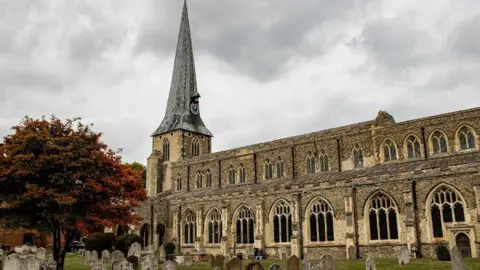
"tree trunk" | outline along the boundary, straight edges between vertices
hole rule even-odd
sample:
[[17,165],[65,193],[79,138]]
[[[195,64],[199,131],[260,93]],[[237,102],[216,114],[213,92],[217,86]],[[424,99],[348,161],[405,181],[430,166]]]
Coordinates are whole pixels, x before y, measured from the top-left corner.
[[61,239],[61,231],[59,227],[57,227],[54,232],[54,241],[53,250],[54,260],[56,261],[57,265],[56,270],[64,270],[65,260],[66,254],[70,246],[70,242],[71,242],[75,233],[76,232],[70,232],[66,238],[65,241],[65,245],[62,250]]

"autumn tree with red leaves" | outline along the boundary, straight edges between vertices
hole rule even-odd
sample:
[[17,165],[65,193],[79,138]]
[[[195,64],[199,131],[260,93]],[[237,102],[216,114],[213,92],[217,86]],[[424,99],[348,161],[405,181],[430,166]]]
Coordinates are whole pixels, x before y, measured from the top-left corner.
[[[33,119],[26,116],[21,124],[12,128],[14,133],[5,137],[3,144],[0,144],[0,227],[15,229],[19,228],[34,229],[51,233],[54,239],[53,254],[59,270],[64,268],[65,256],[72,240],[100,226],[110,227],[116,224],[123,225],[131,224],[138,225],[140,218],[133,210],[147,197],[142,182],[142,172],[127,165],[122,165],[120,156],[101,142],[101,134],[93,132],[90,125],[82,124],[79,118],[63,121],[53,116],[49,119]],[[61,238],[65,239],[63,246]]]

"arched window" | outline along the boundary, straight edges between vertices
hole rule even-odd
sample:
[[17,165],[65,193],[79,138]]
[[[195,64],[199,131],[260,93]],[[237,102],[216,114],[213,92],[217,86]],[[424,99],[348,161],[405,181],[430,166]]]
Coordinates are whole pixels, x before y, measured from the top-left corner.
[[460,147],[460,150],[476,149],[476,142],[475,137],[471,128],[464,126],[459,131],[458,135]]
[[208,243],[215,244],[220,243],[221,239],[222,231],[222,227],[221,214],[217,209],[213,209],[210,213],[207,220],[208,220]]
[[307,171],[308,174],[312,174],[316,173],[315,162],[316,164],[315,156],[310,152],[308,152],[306,161],[307,165],[306,167]]
[[357,143],[354,147],[353,151],[354,163],[354,168],[363,168],[364,164],[363,157],[363,151],[359,146]]
[[292,230],[292,219],[291,214],[290,205],[283,201],[278,201],[274,207],[273,220],[274,242],[279,243],[285,243],[290,242]]
[[243,206],[238,210],[236,221],[236,240],[237,244],[254,244],[254,216],[252,212],[247,207]]
[[168,139],[165,138],[163,141],[163,157],[164,161],[169,161],[170,159],[170,147]]
[[408,159],[421,157],[421,151],[419,139],[415,136],[414,135],[410,135],[407,139],[406,142],[408,157]]
[[324,199],[318,199],[311,205],[310,210],[309,224],[310,228],[310,240],[313,242],[317,242],[334,241],[333,213],[333,212],[330,206]]
[[184,226],[184,244],[194,244],[194,242],[196,235],[196,217],[194,213],[193,212],[189,212],[185,215]]
[[329,170],[329,162],[328,155],[324,152],[322,151],[319,157],[320,165],[320,171],[323,172],[328,172]]
[[388,139],[384,141],[382,149],[383,149],[383,151],[384,161],[386,162],[390,161],[397,160],[397,155],[396,146],[394,142],[392,140]]
[[176,190],[179,191],[182,189],[182,183],[180,174],[178,174],[176,180]]
[[196,182],[197,188],[202,188],[203,186],[203,173],[199,171],[197,173],[197,177]]
[[236,180],[236,173],[234,167],[233,169],[233,165],[231,165],[229,169],[229,184],[235,184]]
[[435,131],[432,136],[431,139],[432,144],[433,148],[433,152],[434,154],[445,153],[447,152],[447,142],[445,137],[443,133],[439,131]]
[[145,247],[149,245],[150,241],[149,242],[150,234],[150,227],[147,223],[142,226],[141,231],[142,245],[143,246]]
[[243,163],[241,164],[240,165],[240,166],[238,170],[239,180],[240,183],[245,183],[246,181],[246,168],[245,168]]
[[384,194],[378,193],[370,199],[368,207],[369,219],[368,217],[370,232],[370,240],[385,240],[398,239],[397,211],[396,207],[391,199]]
[[267,158],[266,162],[264,170],[265,170],[264,175],[265,175],[265,179],[272,179],[273,177],[273,170],[272,165],[268,159]]
[[445,222],[465,222],[465,210],[464,204],[461,198],[457,192],[450,188],[445,186],[441,186],[432,192],[430,196],[430,202],[429,202],[432,226],[433,236],[436,238],[443,237],[443,228]]
[[281,178],[284,177],[284,164],[283,160],[279,157],[276,165],[277,173],[276,171],[277,175],[277,178]]
[[194,138],[192,142],[191,149],[192,147],[191,152],[192,150],[192,156],[199,156],[200,154],[200,143],[198,139],[196,138]]
[[206,176],[206,187],[212,187],[212,175],[210,169],[207,169]]

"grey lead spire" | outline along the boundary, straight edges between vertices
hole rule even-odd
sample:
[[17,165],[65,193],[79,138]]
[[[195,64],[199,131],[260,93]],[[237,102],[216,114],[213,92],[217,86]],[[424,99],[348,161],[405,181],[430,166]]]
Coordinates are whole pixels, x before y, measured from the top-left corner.
[[184,1],[183,9],[174,65],[174,67],[165,116],[159,127],[155,131],[152,135],[153,136],[169,132],[175,130],[185,130],[209,136],[213,136],[211,132],[205,126],[200,116],[199,109],[199,100],[200,96],[197,90],[196,78],[194,60],[188,15],[186,1]]

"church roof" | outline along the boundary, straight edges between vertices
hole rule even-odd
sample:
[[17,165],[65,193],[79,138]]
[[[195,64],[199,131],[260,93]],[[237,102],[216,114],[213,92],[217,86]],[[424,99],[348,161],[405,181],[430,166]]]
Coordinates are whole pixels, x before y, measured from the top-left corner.
[[166,196],[167,199],[184,199],[197,197],[225,195],[237,192],[242,193],[249,189],[253,193],[264,191],[282,189],[288,189],[292,186],[297,185],[300,187],[307,185],[320,185],[326,183],[330,184],[334,186],[338,183],[343,183],[350,180],[353,185],[358,180],[365,179],[369,180],[373,183],[377,182],[378,178],[387,180],[391,177],[396,179],[402,175],[408,174],[408,179],[413,180],[417,177],[425,177],[424,170],[435,170],[439,173],[448,173],[451,166],[465,165],[469,167],[474,167],[477,172],[480,165],[480,152],[469,153],[456,154],[440,157],[436,157],[425,160],[420,160],[401,162],[384,163],[362,169],[355,169],[338,172],[328,172],[303,175],[298,177],[266,180],[261,180],[257,183],[244,185],[227,185],[222,187],[195,189],[188,192],[184,191],[174,192]]
[[209,136],[213,135],[206,127],[201,118],[199,113],[195,114],[191,113],[190,108],[192,102],[198,102],[199,94],[197,90],[197,85],[194,60],[186,0],[184,3],[177,45],[172,78],[165,116],[159,127],[154,131],[153,136],[169,132],[175,130],[185,130]]

